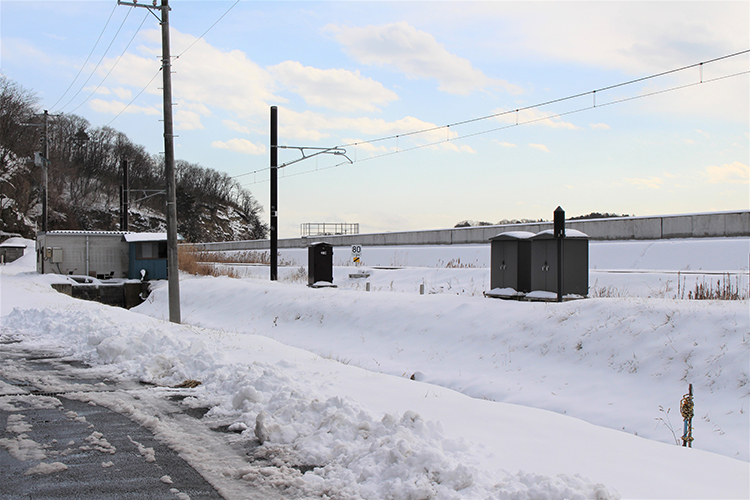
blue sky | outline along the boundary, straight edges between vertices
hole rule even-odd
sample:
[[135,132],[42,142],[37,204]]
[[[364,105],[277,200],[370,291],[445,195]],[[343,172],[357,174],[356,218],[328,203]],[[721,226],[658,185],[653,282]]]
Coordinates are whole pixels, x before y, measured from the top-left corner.
[[[607,103],[701,81],[698,68],[598,93],[594,109],[592,95],[454,127],[372,143],[364,142],[514,110],[750,49],[750,2],[253,2],[172,0],[170,17],[173,64],[176,157],[235,175],[268,209],[269,107],[279,106],[279,144],[294,146],[327,147],[358,143],[345,149],[354,163],[341,165],[341,157],[320,156],[281,169],[279,184],[280,237],[296,237],[303,222],[359,222],[362,233],[449,227],[464,219],[492,221],[515,218],[549,218],[559,204],[570,217],[595,211],[649,215],[750,208],[750,92],[747,74],[616,104]],[[116,1],[1,1],[0,10],[1,73],[37,93],[45,110],[83,115],[94,126],[111,125],[154,154],[163,150],[160,75],[147,85],[159,71],[160,39],[158,21],[144,9],[116,5]],[[748,54],[703,66],[704,81],[750,70]],[[281,151],[280,163],[297,158],[298,152]],[[231,7],[231,11],[202,38],[197,39]]]

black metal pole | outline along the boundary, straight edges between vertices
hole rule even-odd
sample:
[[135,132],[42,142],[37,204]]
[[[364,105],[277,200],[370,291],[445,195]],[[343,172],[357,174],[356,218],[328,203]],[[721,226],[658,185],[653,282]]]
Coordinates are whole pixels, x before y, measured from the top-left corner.
[[123,193],[124,187],[122,183],[122,181],[119,187],[119,227],[122,232],[123,230],[124,225],[123,220]]
[[277,281],[278,266],[277,257],[278,237],[277,188],[277,174],[278,170],[277,143],[278,136],[277,131],[278,120],[277,115],[277,106],[271,106],[270,125],[270,281]]
[[554,236],[557,241],[557,302],[563,302],[563,239],[565,236],[565,212],[559,205],[554,212],[554,222],[553,226],[554,230]]

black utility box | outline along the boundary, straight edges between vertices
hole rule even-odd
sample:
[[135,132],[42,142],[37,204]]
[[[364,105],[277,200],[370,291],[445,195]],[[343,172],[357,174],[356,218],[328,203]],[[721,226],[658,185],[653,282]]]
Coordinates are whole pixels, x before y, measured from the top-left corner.
[[[568,229],[562,242],[563,295],[575,294],[584,297],[588,296],[589,252],[589,240],[587,235],[579,231]],[[551,229],[539,233],[531,239],[531,287],[533,291],[547,291],[557,293],[558,288],[557,277],[557,241]]]
[[317,283],[324,282],[333,284],[333,245],[324,242],[312,243],[308,248],[308,286],[312,286]]
[[518,292],[531,292],[531,239],[535,233],[523,231],[514,231],[499,234],[491,239],[491,266],[490,289],[505,289],[510,288]]

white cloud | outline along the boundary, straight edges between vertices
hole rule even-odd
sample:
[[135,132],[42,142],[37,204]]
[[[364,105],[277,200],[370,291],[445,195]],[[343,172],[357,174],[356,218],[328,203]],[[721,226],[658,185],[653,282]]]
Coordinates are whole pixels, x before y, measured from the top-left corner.
[[495,118],[499,122],[511,124],[538,124],[557,129],[578,130],[581,128],[572,123],[563,121],[559,116],[554,113],[541,111],[534,108],[521,110],[517,112],[500,109],[495,110],[495,113],[503,113]]
[[112,88],[111,90],[119,99],[128,100],[132,99],[132,93],[129,89],[121,88],[123,87]]
[[660,178],[653,176],[646,179],[632,178],[628,178],[624,179],[626,182],[639,188],[660,189],[664,181]]
[[372,153],[385,153],[389,151],[387,147],[365,142],[361,139],[349,138],[344,139],[346,144],[355,144],[346,148],[348,156],[355,161],[357,152],[362,151]]
[[[60,62],[50,57],[44,50],[39,49],[26,40],[10,37],[2,37],[2,56],[5,64],[11,61],[20,61],[33,64],[45,65],[49,65]],[[80,68],[80,61],[78,65]]]
[[175,129],[180,130],[201,130],[205,129],[201,122],[201,115],[196,112],[183,109],[177,109],[174,113],[174,117]]
[[725,164],[721,166],[710,166],[705,169],[704,175],[709,183],[722,183],[745,184],[750,183],[750,167],[738,161],[736,161],[730,164]]
[[[483,14],[488,22],[496,21],[499,25],[494,43],[517,58],[546,59],[556,64],[567,64],[616,71],[639,77],[685,66],[746,49],[750,43],[750,2],[676,2],[565,2],[510,2],[482,3],[476,6],[462,3],[466,16]],[[747,122],[749,112],[747,76],[742,76],[633,102],[645,113],[667,113],[680,116],[688,115]],[[642,86],[630,86],[597,94],[597,103],[625,97],[699,81],[699,68],[663,77]],[[703,66],[703,80],[748,70],[748,56],[744,55]],[[593,89],[584,85],[577,90],[584,91]]]
[[449,93],[465,95],[477,90],[489,88],[500,88],[513,93],[518,93],[521,89],[503,80],[494,79],[487,76],[480,70],[474,67],[469,60],[451,53],[430,34],[419,30],[403,21],[381,26],[349,27],[330,25],[324,29],[333,34],[336,40],[343,45],[350,56],[363,64],[394,67],[411,78],[437,79],[440,83],[438,89]]
[[236,138],[225,142],[221,141],[216,141],[212,142],[211,146],[220,149],[225,149],[245,154],[254,155],[259,155],[266,154],[266,148],[264,144],[257,145],[248,140]]
[[506,142],[494,140],[492,141],[503,147],[510,148],[517,147],[517,145],[513,143]]
[[396,93],[386,88],[381,84],[369,78],[363,77],[358,71],[353,72],[342,69],[330,69],[326,70],[305,66],[295,61],[286,61],[278,65],[267,68],[271,74],[284,85],[303,97],[308,104],[312,106],[323,107],[343,112],[356,111],[378,111],[377,105],[382,105],[398,99]]
[[[354,131],[365,136],[384,137],[395,136],[389,140],[376,143],[392,150],[400,150],[431,145],[437,146],[447,151],[474,152],[469,146],[463,145],[457,146],[449,141],[459,138],[458,134],[451,130],[410,116],[394,121],[364,117],[351,118],[347,117],[331,117],[310,111],[301,113],[285,108],[279,108],[279,135],[283,140],[310,141],[317,141],[329,137],[333,131]],[[426,132],[415,134],[412,133],[421,130],[426,130]]]
[[126,103],[118,101],[107,101],[100,99],[92,99],[89,103],[90,108],[98,112],[112,114],[116,115],[120,113],[154,115],[162,115],[162,110],[152,106],[140,106],[131,104],[129,107]]
[[428,146],[431,150],[440,150],[458,153],[476,154],[476,150],[475,150],[469,145],[452,142],[441,142],[436,144]]
[[[275,82],[271,74],[247,57],[245,53],[239,50],[224,51],[208,44],[204,39],[200,39],[191,48],[172,63],[173,95],[174,99],[229,111],[239,116],[268,116],[271,101],[278,104],[287,100],[273,94]],[[137,47],[146,57],[130,53],[123,56],[109,77],[112,81],[135,88],[144,86],[159,68],[159,60],[153,57],[154,52],[159,53],[161,35],[159,30],[148,30],[144,35],[150,45]],[[173,53],[178,54],[197,40],[194,36],[182,33],[172,27],[171,36]],[[150,94],[161,95],[161,74],[148,89]],[[107,59],[100,71],[106,73],[114,63],[114,59]]]
[[208,116],[212,114],[211,110],[203,104],[199,103],[179,100],[173,108],[175,125],[175,128],[179,130],[204,130],[205,128],[201,122],[201,116]]
[[228,128],[237,132],[248,134],[251,132],[249,128],[238,123],[232,120],[223,120],[223,124]]
[[[490,14],[491,6],[475,6],[486,17],[497,18],[502,24],[506,50],[522,57],[530,52],[543,55],[555,60],[626,71],[632,74],[642,74],[673,68],[745,49],[749,42],[747,18],[750,14],[747,2],[703,2],[513,2],[496,3],[494,15]],[[477,14],[470,4],[462,7],[468,14]]]
[[593,129],[596,130],[609,130],[610,128],[609,124],[603,123],[593,123],[588,125]]
[[67,40],[67,37],[56,34],[48,33],[44,33],[44,36],[50,39],[59,41],[63,41],[63,42]]
[[549,152],[549,150],[545,145],[541,144],[529,143],[528,146],[545,152]]

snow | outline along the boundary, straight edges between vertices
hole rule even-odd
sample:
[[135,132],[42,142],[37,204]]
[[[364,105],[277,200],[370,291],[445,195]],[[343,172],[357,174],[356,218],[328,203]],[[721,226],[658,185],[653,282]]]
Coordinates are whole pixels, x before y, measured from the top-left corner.
[[[588,235],[578,230],[572,229],[565,229],[565,238],[588,238]],[[536,234],[536,236],[549,236],[554,235],[554,229],[547,229],[549,230],[544,230]]]
[[534,233],[526,231],[508,231],[506,232],[500,233],[493,238],[501,237],[520,239],[529,239],[536,235]]
[[[253,453],[258,463],[221,456],[194,427],[188,437],[147,411],[144,397],[114,400],[110,393],[98,393],[96,402],[118,409],[155,432],[188,459],[205,476],[223,481],[231,499],[231,481],[284,489],[289,498],[496,498],[500,499],[645,498],[749,498],[750,325],[747,301],[679,301],[670,289],[650,297],[616,280],[652,274],[665,281],[676,271],[746,271],[750,238],[655,242],[591,242],[592,275],[607,279],[625,295],[557,303],[518,302],[482,298],[488,287],[488,269],[478,266],[490,247],[429,248],[365,249],[362,258],[409,262],[412,267],[385,270],[368,263],[369,279],[348,279],[352,267],[336,265],[333,288],[309,289],[293,267],[280,269],[280,282],[268,282],[268,268],[244,266],[245,279],[181,276],[182,325],[167,323],[167,284],[158,282],[149,300],[131,312],[54,293],[49,284],[59,278],[34,274],[33,251],[0,269],[2,336],[30,347],[53,348],[85,361],[103,373],[158,384],[160,392],[189,379],[202,381],[183,404],[211,408],[201,423],[232,427],[234,443],[262,441]],[[694,385],[696,412],[693,449],[674,445],[682,430],[678,404],[689,383]],[[8,422],[16,430],[3,446],[34,454],[23,440],[24,420]],[[33,396],[4,396],[0,403],[11,408],[16,400]],[[458,258],[477,267],[443,267]],[[417,267],[418,261],[443,264],[440,268]],[[92,443],[109,450],[100,437],[92,435]],[[645,271],[627,274],[610,270]],[[423,282],[428,294],[418,294]]]
[[124,233],[124,237],[125,241],[129,243],[136,242],[167,241],[167,232],[162,232],[160,233]]
[[60,462],[53,462],[51,463],[42,463],[24,472],[25,475],[40,474],[44,475],[53,474],[64,471],[68,469],[67,465]]

